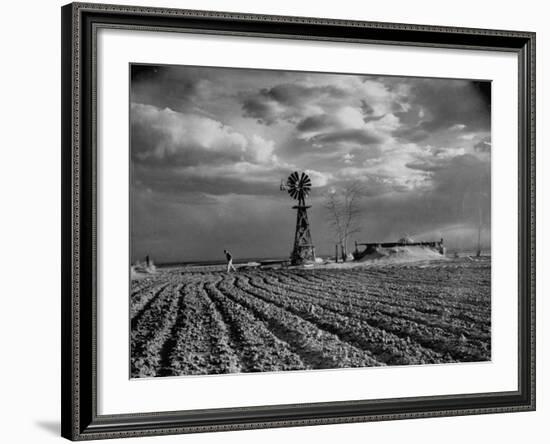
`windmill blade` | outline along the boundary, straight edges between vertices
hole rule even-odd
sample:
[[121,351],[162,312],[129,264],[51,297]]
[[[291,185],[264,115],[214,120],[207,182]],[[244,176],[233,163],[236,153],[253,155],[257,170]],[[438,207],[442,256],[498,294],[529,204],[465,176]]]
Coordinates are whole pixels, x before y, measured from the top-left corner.
[[294,174],[291,174],[287,180],[287,185],[290,187],[296,187],[297,182],[295,177],[294,175],[296,174],[297,177],[297,173],[293,173]]
[[294,171],[288,176],[286,183],[286,189],[290,196],[295,199],[299,200],[304,201],[306,196],[308,196],[312,185],[309,175],[304,172],[300,172]]

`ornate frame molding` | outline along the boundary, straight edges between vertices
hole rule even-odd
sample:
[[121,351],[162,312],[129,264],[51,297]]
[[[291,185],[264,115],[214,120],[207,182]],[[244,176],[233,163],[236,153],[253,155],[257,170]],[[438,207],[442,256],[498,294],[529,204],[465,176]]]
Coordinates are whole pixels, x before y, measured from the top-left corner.
[[[80,440],[325,424],[525,411],[535,410],[535,33],[525,32],[326,19],[322,18],[277,16],[96,4],[74,3],[62,7],[62,318],[62,436],[72,440]],[[96,238],[95,91],[95,51],[96,31],[100,27],[180,32],[202,32],[219,34],[403,45],[516,52],[519,62],[519,243],[519,391],[513,392],[358,401],[221,409],[202,411],[159,412],[139,414],[98,415],[95,365],[96,343]]]

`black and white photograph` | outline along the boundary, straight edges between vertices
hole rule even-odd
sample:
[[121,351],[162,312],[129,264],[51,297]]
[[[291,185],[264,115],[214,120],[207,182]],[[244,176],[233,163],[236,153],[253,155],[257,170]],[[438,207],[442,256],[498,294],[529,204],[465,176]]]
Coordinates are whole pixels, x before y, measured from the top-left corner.
[[478,362],[491,360],[491,84],[490,80],[400,77],[363,74],[303,72],[213,67],[130,64],[131,216],[130,372],[132,378]]
[[543,442],[550,423],[550,385],[540,381],[550,368],[549,288],[550,236],[543,233],[550,222],[550,157],[543,141],[550,141],[550,88],[544,86],[550,61],[550,9],[542,1],[526,0],[511,7],[498,1],[464,0],[454,7],[432,0],[378,2],[269,0],[144,0],[102,1],[33,0],[3,3],[3,121],[1,266],[2,273],[2,442],[13,444],[58,444],[63,441],[159,444],[365,444],[510,444]]

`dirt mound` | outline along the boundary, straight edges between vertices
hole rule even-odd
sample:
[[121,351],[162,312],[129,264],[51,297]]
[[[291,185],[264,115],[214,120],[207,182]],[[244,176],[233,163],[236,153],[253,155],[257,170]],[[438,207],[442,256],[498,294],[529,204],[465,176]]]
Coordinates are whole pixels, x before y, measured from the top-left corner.
[[156,267],[152,261],[150,261],[149,264],[140,262],[135,263],[131,267],[131,279],[136,279],[145,277],[149,275],[152,275],[156,273]]
[[372,253],[367,254],[356,262],[366,262],[379,261],[387,263],[394,263],[409,262],[429,260],[440,260],[446,257],[437,250],[433,248],[425,246],[405,246],[407,245],[388,248],[381,247],[375,248]]

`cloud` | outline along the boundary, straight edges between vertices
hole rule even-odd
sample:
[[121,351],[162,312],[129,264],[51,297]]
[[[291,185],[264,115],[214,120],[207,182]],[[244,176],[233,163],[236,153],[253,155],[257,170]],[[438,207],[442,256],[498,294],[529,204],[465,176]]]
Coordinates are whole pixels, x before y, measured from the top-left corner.
[[449,131],[461,131],[465,129],[466,127],[467,126],[461,123],[457,123],[455,124],[454,124],[449,127]]
[[302,120],[296,125],[296,129],[301,132],[317,132],[329,128],[336,126],[338,123],[337,119],[334,116],[326,114],[320,114],[307,117]]
[[433,240],[443,236],[448,247],[453,248],[475,248],[481,211],[483,227],[483,243],[490,246],[491,203],[490,188],[490,161],[481,161],[474,155],[464,155],[446,159],[437,169],[424,172],[428,187],[422,188],[417,187],[399,191],[399,185],[391,182],[394,180],[389,177],[386,184],[383,177],[378,178],[378,185],[373,181],[368,182],[367,190],[377,190],[363,201],[364,211],[361,224],[364,229],[360,237],[366,242],[378,242],[395,240],[407,233],[416,239]]
[[416,160],[406,164],[407,168],[415,170],[425,171],[432,172],[445,168],[445,165],[439,162],[428,161],[424,161]]
[[355,156],[353,155],[355,154],[347,153],[342,156],[342,159],[344,163],[351,163]]
[[279,190],[279,183],[293,171],[306,171],[312,179],[311,210],[312,233],[318,252],[333,248],[332,237],[321,203],[324,192],[357,181],[365,187],[365,215],[361,223],[365,240],[379,241],[392,240],[410,234],[454,236],[457,242],[467,239],[476,231],[481,206],[486,230],[490,223],[490,84],[486,82],[460,80],[307,73],[259,70],[174,66],[132,67],[131,99],[132,225],[137,240],[133,247],[174,258],[207,256],[221,244],[253,256],[289,255],[296,216],[287,195]]
[[321,143],[325,144],[330,143],[348,143],[360,145],[367,145],[377,143],[382,141],[381,137],[371,133],[369,131],[362,129],[346,129],[317,135],[311,138],[312,143]]
[[411,142],[415,143],[424,141],[430,137],[430,132],[422,128],[416,126],[414,127],[409,127],[403,126],[394,130],[392,134],[399,140],[407,142]]
[[295,211],[291,209],[292,202],[281,193],[275,197],[264,197],[251,206],[249,201],[236,194],[220,195],[198,202],[161,200],[158,193],[138,195],[134,197],[132,209],[132,258],[142,260],[148,254],[157,262],[173,262],[224,259],[223,248],[229,249],[238,261],[253,257],[286,257],[292,246],[292,232],[295,222]]
[[307,109],[319,109],[320,103],[326,103],[346,97],[346,92],[338,87],[332,85],[316,86],[309,86],[301,84],[279,84],[270,88],[263,88],[257,91],[242,93],[242,107],[244,116],[254,118],[259,122],[268,125],[283,121],[295,122],[308,112]]
[[471,131],[490,131],[490,114],[491,92],[490,82],[435,79],[418,79],[411,82],[409,94],[406,100],[407,106],[403,109],[395,112],[403,126],[396,130],[395,135],[403,139],[418,142],[424,138],[428,138],[431,133],[448,129],[453,132]]
[[448,192],[450,196],[457,193],[470,192],[475,193],[490,189],[490,162],[486,161],[481,161],[475,156],[468,154],[458,156],[448,159],[445,167],[433,175],[434,187],[438,192]]
[[203,116],[176,112],[168,108],[160,109],[151,105],[131,104],[131,131],[132,157],[134,165],[133,174],[135,186],[172,195],[185,195],[191,198],[197,193],[216,195],[234,193],[254,195],[272,194],[276,191],[279,180],[292,166],[279,160],[275,154],[275,143],[257,134],[244,135],[216,120]]
[[288,169],[277,167],[257,165],[246,162],[239,162],[226,165],[198,165],[179,168],[172,168],[154,169],[137,166],[134,170],[134,176],[142,185],[158,193],[173,196],[185,196],[186,200],[194,200],[195,195],[210,195],[214,196],[232,194],[247,196],[257,196],[274,195],[279,192],[278,187],[281,178],[286,176]]
[[491,138],[489,137],[485,137],[474,145],[474,149],[476,152],[483,153],[490,153],[491,149]]
[[148,104],[161,108],[169,108],[178,112],[190,112],[199,113],[204,112],[203,105],[217,85],[209,80],[210,75],[197,67],[186,67],[186,68],[170,66],[138,65],[134,63],[131,67],[131,102]]
[[265,164],[276,161],[273,141],[269,141],[256,134],[247,136],[235,131],[230,127],[208,117],[192,114],[176,112],[168,108],[160,109],[151,105],[131,103],[131,121],[132,155],[136,162],[154,165],[184,166],[206,164],[220,164],[245,161],[253,163]]

